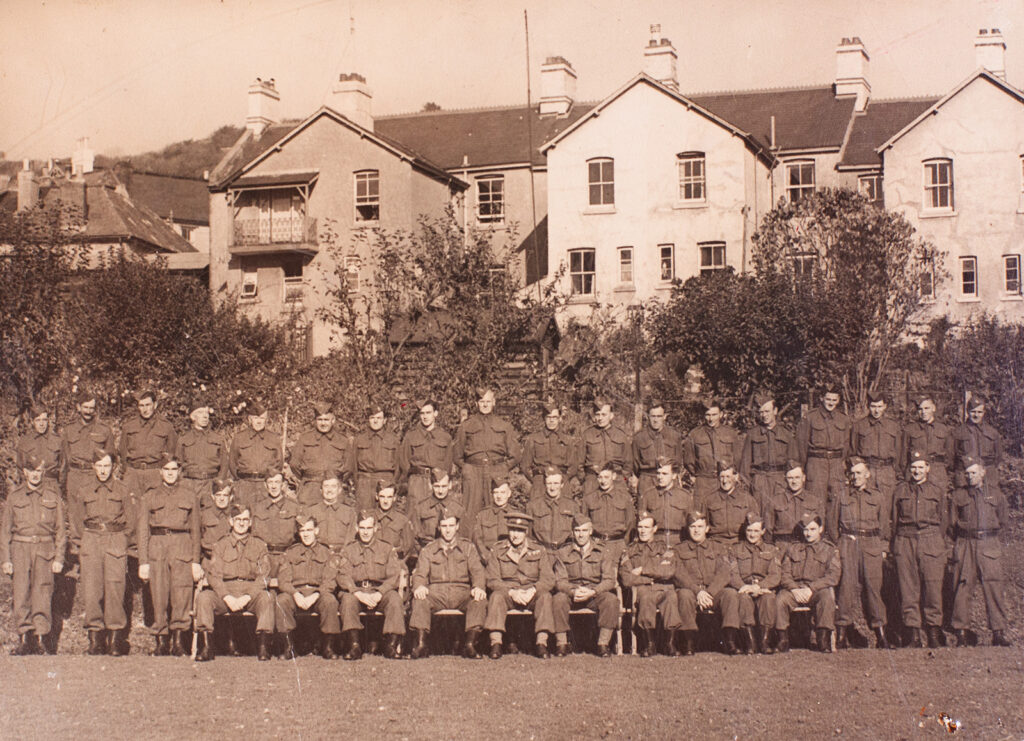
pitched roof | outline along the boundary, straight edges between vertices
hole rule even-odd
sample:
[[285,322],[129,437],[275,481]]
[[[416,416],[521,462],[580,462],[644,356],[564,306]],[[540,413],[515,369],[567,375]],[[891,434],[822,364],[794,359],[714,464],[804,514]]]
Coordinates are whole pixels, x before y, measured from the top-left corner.
[[839,164],[839,168],[881,167],[883,160],[876,150],[880,143],[886,140],[935,103],[937,98],[917,98],[898,100],[880,100],[870,101],[864,114],[855,117],[842,160]]
[[244,130],[239,138],[210,173],[209,184],[209,189],[219,189],[246,165],[262,153],[273,146],[298,126],[300,122],[292,120],[269,126],[258,137],[249,129]]
[[173,215],[174,221],[185,221],[204,225],[209,223],[209,194],[206,182],[200,179],[155,174],[144,172],[132,172],[123,177],[128,194],[135,203],[144,205],[166,220]]

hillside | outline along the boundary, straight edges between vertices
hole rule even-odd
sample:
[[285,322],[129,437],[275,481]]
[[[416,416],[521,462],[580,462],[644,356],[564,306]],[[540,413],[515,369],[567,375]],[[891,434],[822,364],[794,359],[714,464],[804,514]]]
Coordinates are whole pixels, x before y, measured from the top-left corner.
[[195,140],[187,140],[171,144],[157,151],[115,158],[100,154],[96,156],[96,167],[111,167],[118,162],[129,162],[135,171],[184,177],[202,178],[205,171],[212,170],[222,156],[225,150],[234,144],[243,131],[242,127],[234,126],[222,126],[205,139]]

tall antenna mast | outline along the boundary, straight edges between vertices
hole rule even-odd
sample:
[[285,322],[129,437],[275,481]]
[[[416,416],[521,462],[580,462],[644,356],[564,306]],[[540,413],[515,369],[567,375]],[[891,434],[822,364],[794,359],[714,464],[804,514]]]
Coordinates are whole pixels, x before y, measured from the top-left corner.
[[533,263],[534,274],[536,279],[537,295],[538,302],[542,299],[540,268],[540,262],[537,247],[537,218],[534,174],[532,162],[533,156],[533,119],[532,94],[530,80],[530,62],[528,16],[527,10],[524,8],[524,19],[526,58],[527,120],[528,137],[527,150],[527,164],[530,188],[532,227],[530,237],[532,245],[529,258]]

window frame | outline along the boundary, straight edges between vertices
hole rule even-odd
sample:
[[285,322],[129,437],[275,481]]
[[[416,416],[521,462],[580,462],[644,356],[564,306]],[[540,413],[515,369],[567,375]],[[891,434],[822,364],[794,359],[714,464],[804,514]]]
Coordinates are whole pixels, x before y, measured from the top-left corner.
[[[374,224],[380,222],[381,195],[380,190],[380,171],[376,169],[364,169],[353,172],[354,220],[356,224]],[[361,208],[370,209],[375,209],[375,215],[371,217],[363,215]],[[360,196],[360,185],[363,181],[366,185],[366,192]],[[371,193],[371,184],[375,185],[376,193]]]
[[[726,269],[728,267],[727,256],[727,242],[723,240],[711,240],[697,243],[698,275],[704,275]],[[711,261],[709,265],[705,265],[704,260],[705,250],[710,250]],[[718,247],[721,251],[721,264],[716,264],[715,257]]]
[[[608,157],[595,157],[587,159],[588,205],[592,208],[602,209],[615,208],[615,189],[614,158]],[[594,164],[598,166],[597,178],[595,181],[593,168]],[[594,200],[595,191],[600,197],[598,201]],[[606,193],[610,193],[610,200],[605,199]],[[605,172],[605,165],[610,172]]]
[[[857,185],[858,192],[866,197],[870,204],[884,207],[884,195],[882,189],[883,174],[879,173],[866,173],[858,176]],[[870,190],[871,192],[865,192]]]
[[[1003,291],[1004,297],[1023,297],[1022,288],[1021,265],[1021,254],[1017,253],[1008,253],[1003,255],[1003,266],[1002,275]],[[1016,277],[1011,278],[1011,269]],[[1010,263],[1015,263],[1012,268]]]
[[[707,162],[706,153],[702,151],[688,151],[677,154],[677,202],[684,205],[703,205],[707,203]],[[688,187],[699,190],[700,196],[694,195],[686,196],[684,190]],[[699,174],[683,172],[689,167],[699,165]]]
[[[575,297],[592,298],[597,295],[596,262],[596,248],[583,247],[568,250],[569,264],[568,274],[570,279],[570,295]],[[574,259],[579,257],[579,266],[574,265]],[[587,259],[589,255],[590,270],[587,270]]]
[[[259,299],[259,291],[258,268],[255,266],[248,266],[243,264],[241,267],[241,278],[239,299],[242,301],[255,301]],[[248,286],[251,286],[251,290],[248,290]]]
[[[286,306],[302,305],[304,297],[305,282],[304,271],[304,260],[300,257],[291,257],[282,262],[282,303]],[[297,276],[294,269],[297,265]],[[289,275],[289,267],[293,274]]]
[[[658,251],[658,265],[659,283],[670,283],[675,280],[677,273],[676,266],[675,243],[660,243],[657,245]],[[666,266],[669,268],[666,272]]]
[[350,294],[357,293],[361,290],[362,286],[361,274],[362,264],[362,257],[357,253],[347,253],[344,258],[344,268],[346,275],[348,290]]
[[[950,214],[955,213],[955,189],[954,168],[952,158],[935,157],[922,160],[922,210],[927,213],[938,214]],[[937,179],[940,175],[942,166],[948,167],[948,181],[944,183],[933,180],[930,176],[933,167]],[[933,205],[936,200],[942,201],[942,193],[947,193],[948,205]]]
[[[622,246],[617,249],[618,261],[618,281],[620,286],[627,286],[632,287],[635,283],[635,254],[633,246]],[[628,267],[628,279],[626,276],[627,265]]]
[[[813,194],[816,190],[816,161],[813,159],[798,159],[785,162],[785,189],[787,200],[793,203],[797,203],[805,197]],[[795,185],[791,183],[791,173],[795,168],[799,171],[808,166],[810,173],[810,183],[801,182]],[[794,193],[799,194],[794,199]]]
[[[480,175],[475,180],[477,201],[476,216],[479,223],[491,224],[496,223],[503,223],[505,219],[505,192],[504,188],[505,178],[502,173]],[[489,191],[486,201],[482,187],[484,183],[498,184],[497,199],[494,191]],[[498,213],[482,214],[485,205],[493,210],[496,204]]]
[[[925,269],[920,276],[921,282],[918,287],[922,303],[933,303],[936,299],[936,288],[935,261],[933,257],[930,256],[923,258],[925,265]],[[923,283],[927,279],[927,286]]]
[[[963,301],[976,301],[980,299],[978,264],[977,256],[961,256],[959,259],[960,270],[959,277],[959,299]],[[967,284],[968,266],[971,266],[970,272],[973,291],[964,291]]]

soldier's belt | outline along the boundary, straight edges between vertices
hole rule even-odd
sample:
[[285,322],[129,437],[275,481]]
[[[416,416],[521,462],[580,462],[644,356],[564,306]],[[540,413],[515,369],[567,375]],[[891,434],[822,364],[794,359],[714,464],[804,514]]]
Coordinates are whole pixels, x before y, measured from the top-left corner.
[[191,480],[202,481],[211,480],[216,477],[216,473],[198,475],[190,473],[185,475],[184,478]]
[[471,588],[471,583],[464,581],[435,581],[433,582],[428,582],[427,584],[428,588],[433,586],[450,585],[459,586],[469,588]]
[[993,537],[997,537],[999,533],[999,529],[979,529],[977,530],[965,529],[958,526],[956,529],[957,538],[981,539]]
[[412,465],[409,470],[410,474],[415,475],[430,476],[431,468],[427,466]]
[[190,532],[189,530],[155,526],[151,526],[149,529],[151,537],[152,536],[178,534],[185,534]]
[[896,535],[902,537],[916,537],[920,535],[926,535],[938,532],[939,524],[925,524],[920,526],[906,525],[901,525],[897,527]]
[[873,529],[864,529],[846,528],[844,527],[840,529],[842,535],[848,535],[860,537],[880,537],[881,533],[880,529],[877,528]]
[[786,472],[787,468],[785,464],[760,464],[752,467],[752,471],[760,473],[777,472]]
[[24,535],[12,535],[11,540],[15,542],[35,544],[44,543],[53,543],[54,539],[53,535],[34,535],[30,536]]
[[86,520],[84,523],[85,530],[94,533],[123,533],[128,527],[124,524],[118,524],[95,520]]
[[811,448],[808,452],[808,457],[811,457],[825,459],[837,459],[843,457],[843,451],[840,449],[833,449]]
[[394,469],[388,469],[384,470],[361,470],[357,471],[357,475],[366,476],[389,476],[394,475]]
[[482,465],[501,464],[505,463],[505,456],[494,453],[475,453],[470,455],[465,458],[465,462],[474,465]]
[[889,457],[885,457],[865,456],[865,460],[868,464],[875,465],[886,465],[893,466],[895,462],[893,458]]
[[657,473],[658,467],[640,467],[639,470],[640,473]]
[[269,553],[278,554],[282,554],[286,551],[289,546],[284,546],[270,545],[268,544],[267,548]]
[[237,478],[243,480],[259,480],[263,479],[263,474],[257,473],[244,473],[240,472],[237,474]]
[[382,581],[372,580],[364,580],[355,582],[358,588],[375,588],[380,587],[383,583]]
[[128,468],[139,470],[151,470],[160,468],[162,464],[158,462],[145,462],[128,460],[127,464]]

